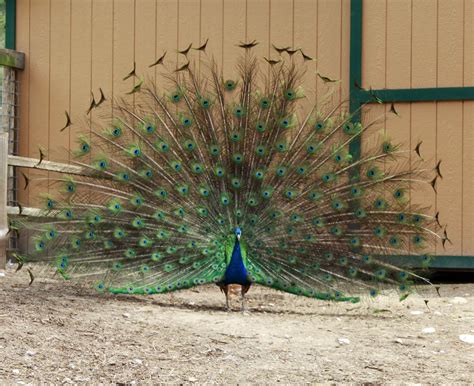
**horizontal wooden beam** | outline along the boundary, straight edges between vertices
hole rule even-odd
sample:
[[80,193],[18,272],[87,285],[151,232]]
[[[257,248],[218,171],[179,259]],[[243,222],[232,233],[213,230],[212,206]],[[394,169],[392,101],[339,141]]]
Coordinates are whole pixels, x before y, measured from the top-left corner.
[[44,160],[41,161],[38,159],[24,157],[11,155],[8,155],[8,164],[11,166],[30,168],[59,172],[71,174],[85,175],[87,173],[85,169],[79,166],[67,164]]
[[20,70],[23,70],[25,65],[25,53],[19,52],[13,50],[2,48],[0,51],[0,65]]
[[29,207],[21,207],[21,208],[17,206],[7,206],[7,214],[11,216],[12,215],[19,215],[33,217],[46,217],[49,213],[50,215],[52,211],[48,211],[44,209],[35,208]]

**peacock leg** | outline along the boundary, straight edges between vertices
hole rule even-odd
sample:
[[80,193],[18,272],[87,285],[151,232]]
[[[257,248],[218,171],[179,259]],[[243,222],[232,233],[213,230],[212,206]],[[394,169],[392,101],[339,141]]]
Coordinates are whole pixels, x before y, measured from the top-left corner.
[[230,311],[229,293],[229,287],[228,285],[224,285],[222,288],[223,292],[225,293],[226,301],[226,311]]
[[247,311],[246,305],[245,302],[245,295],[248,291],[250,289],[250,285],[242,285],[241,288],[241,299],[242,303],[241,310],[243,312]]

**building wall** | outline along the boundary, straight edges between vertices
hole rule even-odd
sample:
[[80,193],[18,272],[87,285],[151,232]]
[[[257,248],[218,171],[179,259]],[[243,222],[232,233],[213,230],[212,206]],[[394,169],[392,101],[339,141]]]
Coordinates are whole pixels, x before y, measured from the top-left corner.
[[[235,46],[240,41],[256,40],[261,43],[253,50],[259,56],[276,57],[271,45],[302,47],[305,53],[318,59],[310,64],[304,82],[312,102],[328,91],[315,72],[341,80],[338,91],[342,99],[348,95],[350,0],[17,0],[17,50],[26,53],[26,69],[21,75],[21,155],[37,157],[41,146],[50,160],[69,161],[67,150],[74,145],[74,138],[87,124],[83,117],[89,105],[91,91],[97,96],[100,86],[109,98],[121,95],[133,87],[133,80],[122,81],[136,61],[137,73],[159,80],[159,67],[149,68],[150,64],[166,50],[168,67],[183,62],[183,57],[175,52],[192,42],[196,46],[210,37],[206,55],[213,55],[227,78],[235,71],[235,62],[241,50]],[[388,88],[474,86],[473,0],[363,0],[363,88]],[[401,118],[384,119],[378,128],[411,148],[421,139],[424,157],[433,161],[442,160],[443,179],[439,183],[437,196],[427,187],[416,192],[412,198],[413,202],[431,205],[440,211],[440,220],[448,225],[449,235],[453,242],[444,252],[439,245],[438,253],[453,255],[474,255],[474,173],[471,167],[474,163],[474,101],[464,102],[416,103],[395,105]],[[21,193],[22,204],[32,206],[38,203],[38,192],[29,189]],[[391,107],[378,105],[365,108],[364,119],[379,115]],[[75,125],[61,133],[66,110],[70,112]],[[40,176],[41,172],[29,170],[30,176]]]

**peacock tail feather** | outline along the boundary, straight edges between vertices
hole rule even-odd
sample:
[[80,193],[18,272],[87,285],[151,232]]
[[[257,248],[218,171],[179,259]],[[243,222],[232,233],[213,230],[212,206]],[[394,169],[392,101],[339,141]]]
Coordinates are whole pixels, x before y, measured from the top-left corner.
[[428,266],[437,237],[436,218],[429,214],[429,208],[414,207],[407,198],[411,190],[432,180],[435,170],[421,160],[415,164],[408,161],[409,152],[385,137],[374,140],[356,160],[349,151],[350,145],[361,138],[368,141],[370,131],[379,122],[379,118],[367,123],[355,122],[345,103],[335,103],[331,95],[308,109],[301,80],[305,62],[295,54],[276,63],[264,64],[247,49],[238,64],[238,79],[224,79],[214,60],[197,70],[192,60],[184,69],[164,74],[169,87],[164,90],[152,82],[140,80],[133,90],[136,102],[114,101],[113,116],[106,113],[96,122],[91,122],[91,130],[78,138],[72,154],[78,173],[51,174],[50,178],[29,181],[47,186],[50,194],[44,197],[44,207],[40,217],[19,216],[12,220],[12,227],[26,228],[32,232],[30,253],[18,257],[21,262],[45,262],[66,279],[78,277],[93,282],[97,290],[115,293],[152,294],[172,291],[223,280],[232,228],[240,226],[245,244],[247,271],[251,282],[299,295],[328,300],[357,301],[361,291],[373,297],[388,283],[405,297],[422,277],[394,263],[393,255],[422,254]]

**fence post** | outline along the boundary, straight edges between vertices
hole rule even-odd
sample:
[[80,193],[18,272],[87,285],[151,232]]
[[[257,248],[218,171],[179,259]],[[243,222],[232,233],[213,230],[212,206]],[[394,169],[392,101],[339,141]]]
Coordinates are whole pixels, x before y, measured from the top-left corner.
[[0,63],[4,71],[2,85],[1,117],[0,126],[0,269],[4,269],[6,264],[7,254],[7,250],[9,246],[9,226],[7,214],[8,196],[9,169],[8,164],[8,157],[10,145],[9,142],[9,133],[15,124],[16,110],[16,97],[17,93],[15,76],[16,70],[24,68],[24,54],[12,50],[4,49],[0,49]]

